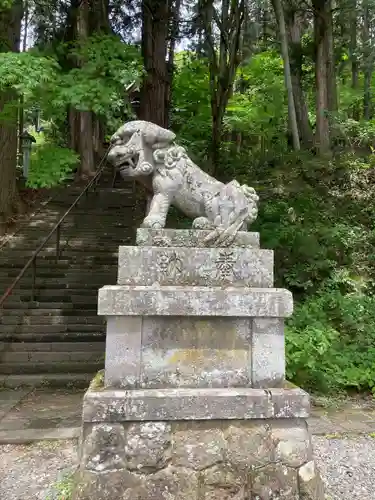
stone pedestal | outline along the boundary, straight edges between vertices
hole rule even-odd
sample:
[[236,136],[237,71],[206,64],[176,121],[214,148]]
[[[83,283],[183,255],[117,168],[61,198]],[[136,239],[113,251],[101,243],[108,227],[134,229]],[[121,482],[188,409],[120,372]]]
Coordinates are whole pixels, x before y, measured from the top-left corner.
[[99,314],[107,316],[106,359],[104,381],[95,378],[84,398],[80,461],[75,500],[254,500],[289,499],[324,500],[322,483],[316,470],[306,419],[309,413],[309,395],[285,382],[284,319],[292,313],[292,297],[289,291],[273,288],[273,251],[259,249],[259,236],[254,233],[239,233],[231,248],[206,248],[201,245],[205,231],[163,230],[138,229],[137,247],[119,247],[118,285],[103,287],[99,293]]

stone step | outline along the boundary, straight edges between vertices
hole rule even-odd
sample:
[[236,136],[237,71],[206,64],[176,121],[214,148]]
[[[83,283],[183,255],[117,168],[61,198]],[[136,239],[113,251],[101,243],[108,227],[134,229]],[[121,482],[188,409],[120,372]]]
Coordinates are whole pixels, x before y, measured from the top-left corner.
[[4,375],[19,374],[46,374],[59,372],[60,373],[93,373],[98,371],[104,367],[104,360],[100,361],[96,361],[84,362],[78,361],[50,362],[31,362],[0,363],[0,374]]
[[[76,266],[76,267],[72,269],[68,267],[63,268],[43,267],[37,268],[37,279],[58,278],[67,278],[68,281],[73,281],[82,280],[94,275],[97,279],[106,284],[113,283],[117,276],[117,268],[115,271],[114,266],[108,265],[98,266],[98,269],[86,268]],[[1,273],[0,281],[4,281],[4,278],[7,278],[5,288],[11,284],[13,278],[17,277],[21,269],[14,268],[10,268],[6,275]],[[30,272],[29,279],[31,279],[31,270]]]
[[[116,274],[109,275],[111,274],[106,275],[106,278],[110,278],[112,282],[100,281],[97,279],[96,275],[91,272],[91,276],[85,276],[85,282],[82,282],[82,276],[76,275],[69,279],[64,277],[60,279],[56,278],[47,278],[43,281],[38,274],[36,280],[36,290],[41,291],[41,290],[56,291],[60,289],[65,290],[70,290],[75,292],[80,289],[97,290],[105,284],[114,284],[116,281]],[[25,277],[17,284],[14,293],[18,291],[30,291],[32,284],[30,277]],[[9,277],[6,278],[0,278],[0,290],[5,290],[10,284]]]
[[[105,234],[99,232],[77,233],[78,232],[70,233],[62,231],[60,243],[61,249],[68,245],[72,248],[77,247],[79,249],[85,245],[89,248],[98,244],[98,242],[106,245],[117,246],[115,245],[121,246],[125,240],[131,242],[134,236],[132,232],[121,228],[118,230],[114,230]],[[1,255],[11,250],[18,252],[34,251],[41,243],[45,241],[47,234],[43,233],[41,234],[36,232],[28,234],[22,233],[22,240],[27,240],[27,247],[23,246],[20,240],[21,236],[10,239],[4,247],[2,247],[0,254]],[[54,234],[44,247],[44,248],[51,251],[55,249],[56,236]],[[96,251],[100,250],[105,251],[105,247],[98,248],[96,245]]]
[[28,313],[28,315],[19,313],[19,311],[13,313],[10,311],[3,311],[4,313],[0,318],[0,324],[5,325],[35,325],[80,324],[78,323],[93,325],[100,325],[104,324],[104,317],[93,315],[92,310],[89,315],[86,311],[66,311],[66,314],[61,314],[61,311],[51,310],[35,310],[38,312],[33,314]]
[[102,322],[94,324],[95,323],[89,324],[79,323],[41,324],[32,325],[26,324],[0,324],[0,335],[5,335],[9,334],[14,335],[41,335],[41,336],[45,335],[66,334],[73,333],[79,335],[89,334],[88,335],[100,332],[103,332],[105,327],[105,321],[102,317],[97,317]]
[[52,332],[50,333],[0,333],[0,342],[11,343],[44,343],[42,344],[51,343],[73,343],[78,345],[82,343],[105,343],[106,334],[105,333],[105,327],[103,327],[101,331],[98,328],[94,331],[90,332],[77,330],[78,331],[73,331],[57,333]]
[[56,364],[73,362],[92,363],[104,364],[104,345],[103,349],[94,351],[86,351],[82,350],[72,351],[56,351],[52,350],[48,351],[40,351],[36,350],[24,351],[10,351],[6,350],[0,351],[0,373],[3,373],[3,365],[10,365],[18,364],[23,365],[28,363],[33,364],[45,363],[49,365],[52,363],[56,363]]
[[[76,242],[70,239],[68,243],[64,242],[61,242],[60,247],[60,252],[65,255],[81,256],[82,252],[86,252],[93,256],[101,256],[118,251],[118,247],[123,245],[126,239],[110,242],[109,240],[103,241],[102,238],[98,238],[89,242],[82,240]],[[20,247],[3,249],[0,253],[0,261],[5,259],[17,257],[18,258],[31,257],[38,246],[37,243],[30,248],[24,249]],[[56,247],[55,243],[51,246],[44,247],[38,254],[38,258],[55,258],[56,252]]]
[[[60,259],[67,259],[82,258],[82,252],[88,253],[87,257],[101,259],[107,256],[117,256],[118,252],[118,247],[123,244],[123,240],[121,243],[110,244],[106,243],[106,245],[98,247],[98,244],[102,244],[100,239],[88,246],[83,242],[75,244],[74,242],[60,246]],[[22,249],[11,249],[11,250],[0,252],[0,262],[3,260],[16,260],[17,257],[20,260],[25,257],[30,257],[34,255],[35,251],[34,249],[30,249],[26,250]],[[40,253],[39,251],[37,258],[43,260],[56,260],[56,246],[45,248]]]
[[71,310],[75,309],[82,310],[96,310],[98,301],[96,294],[89,294],[81,296],[78,295],[74,296],[69,295],[63,296],[54,296],[52,293],[49,295],[40,296],[40,300],[37,299],[32,301],[30,299],[26,298],[21,299],[14,295],[10,295],[3,305],[3,310],[13,309],[22,310],[37,309],[41,307],[45,309],[56,309]]
[[[73,269],[81,267],[87,268],[89,266],[96,265],[100,267],[103,266],[113,265],[117,266],[118,259],[117,252],[110,252],[107,254],[92,256],[84,251],[72,256],[62,254],[62,255],[57,261],[55,255],[50,255],[50,257],[46,257],[36,258],[36,265],[46,269],[47,267],[65,269],[70,267]],[[4,268],[7,269],[7,266],[12,268],[19,267],[23,267],[28,259],[28,257],[24,258],[14,258],[0,259],[0,265],[4,273]],[[77,265],[81,263],[81,266]]]
[[87,342],[88,341],[76,342],[72,342],[68,341],[64,342],[45,342],[4,342],[0,343],[0,357],[2,352],[11,353],[21,353],[25,352],[29,353],[34,352],[40,352],[44,353],[71,352],[76,353],[80,352],[87,353],[104,353],[105,349],[105,342],[101,341]]
[[20,300],[11,295],[5,302],[3,305],[3,311],[7,311],[12,309],[20,311],[23,314],[39,308],[48,309],[57,309],[65,311],[68,310],[74,310],[97,311],[97,297],[94,295],[89,295],[81,297],[77,297],[73,300],[66,296],[63,301],[61,297],[50,298],[42,297],[42,301],[38,301]]
[[[61,225],[60,244],[61,253],[59,261],[55,263],[56,235],[52,235],[49,241],[37,257],[37,271],[35,287],[35,301],[31,302],[32,273],[30,268],[0,310],[0,384],[9,387],[50,385],[54,387],[65,387],[70,385],[86,388],[99,369],[103,368],[105,347],[105,318],[96,315],[98,291],[103,285],[117,283],[118,246],[131,245],[135,238],[135,227],[139,226],[144,216],[144,205],[134,187],[134,183],[118,183],[115,189],[110,188],[113,173],[111,169],[102,176],[100,183],[107,182],[108,188],[98,187],[97,192],[84,196]],[[0,292],[5,291],[24,265],[82,190],[83,186],[73,186],[54,193],[54,198],[28,221],[24,222],[16,233],[0,251]]]
[[[71,290],[71,289],[47,289],[38,290],[37,288],[33,303],[34,308],[40,302],[45,302],[47,298],[50,301],[54,301],[71,302],[77,304],[84,303],[87,299],[91,304],[92,300],[97,300],[97,290],[94,288],[87,288]],[[30,290],[18,290],[17,292],[13,292],[7,301],[22,302],[28,302],[30,305],[31,297]]]
[[31,374],[0,375],[0,387],[8,388],[12,389],[22,387],[42,387],[65,388],[69,387],[80,388],[87,388],[97,372],[97,371],[90,373],[65,373]]

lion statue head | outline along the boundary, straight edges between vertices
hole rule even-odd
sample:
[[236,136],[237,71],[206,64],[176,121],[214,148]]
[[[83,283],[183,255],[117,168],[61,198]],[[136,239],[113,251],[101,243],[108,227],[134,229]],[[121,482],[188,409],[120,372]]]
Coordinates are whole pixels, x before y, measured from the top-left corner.
[[156,158],[154,154],[157,150],[161,150],[171,145],[176,137],[174,133],[155,124],[146,121],[136,120],[127,123],[120,127],[111,138],[111,148],[108,154],[108,161],[114,165],[120,172],[123,177],[133,177],[146,176],[152,174],[156,167]]

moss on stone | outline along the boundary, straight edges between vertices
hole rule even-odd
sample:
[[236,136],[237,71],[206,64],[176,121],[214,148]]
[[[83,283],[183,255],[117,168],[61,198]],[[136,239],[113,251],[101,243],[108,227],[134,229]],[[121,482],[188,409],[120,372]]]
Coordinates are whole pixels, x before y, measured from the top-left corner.
[[75,482],[75,472],[73,471],[66,474],[51,487],[51,493],[47,496],[47,500],[71,500],[73,497],[73,493]]
[[90,385],[90,389],[95,391],[104,389],[104,370],[100,370],[95,376],[92,381]]

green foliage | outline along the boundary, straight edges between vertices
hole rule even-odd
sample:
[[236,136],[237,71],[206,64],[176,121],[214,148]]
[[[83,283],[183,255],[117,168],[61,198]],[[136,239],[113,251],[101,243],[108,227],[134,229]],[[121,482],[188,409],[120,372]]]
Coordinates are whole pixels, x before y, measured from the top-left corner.
[[55,85],[59,70],[59,66],[55,60],[51,57],[47,57],[36,51],[18,53],[10,52],[0,53],[0,90],[5,90],[10,88],[15,91],[20,95],[22,94],[26,102],[37,100],[48,91],[51,86]]
[[287,327],[287,376],[310,390],[325,392],[353,389],[360,390],[374,390],[375,386],[375,297],[359,293],[344,294],[334,288],[327,288],[309,299],[297,308]]
[[27,181],[28,187],[35,188],[49,188],[62,183],[70,177],[74,168],[78,166],[79,157],[75,152],[67,148],[63,148],[47,142],[43,142],[34,146],[30,161],[29,173]]
[[180,141],[196,153],[205,154],[208,145],[211,132],[211,113],[209,89],[209,76],[208,61],[204,59],[198,59],[190,55],[183,55],[178,61],[174,79],[173,90],[173,109],[172,122],[173,128],[179,135]]
[[[127,105],[125,97],[125,87],[133,81],[137,81],[142,73],[140,54],[136,47],[124,44],[116,36],[92,36],[86,40],[85,44],[77,45],[60,45],[58,54],[44,53],[34,49],[23,53],[0,53],[0,90],[12,89],[18,96],[23,95],[25,109],[38,104],[42,110],[45,118],[53,121],[60,122],[65,119],[67,107],[71,106],[76,109],[92,111],[104,119],[105,123],[112,129],[116,128],[120,123],[119,118]],[[57,60],[57,56],[61,57],[61,53],[71,62],[72,68],[68,71],[64,71]]]
[[10,9],[12,5],[13,1],[14,0],[0,0],[0,9],[3,10]]
[[282,58],[277,54],[267,50],[253,57],[248,64],[241,66],[238,72],[239,85],[244,90],[234,94],[228,106],[226,120],[228,126],[237,130],[243,131],[258,137],[269,137],[274,134],[285,133],[285,120],[286,106]]
[[372,199],[373,183],[370,166],[371,156],[364,161],[354,154],[346,154],[329,162],[307,155],[284,156],[282,165],[278,164],[266,172],[256,171],[258,187],[262,200],[259,217],[254,229],[260,229],[262,246],[275,249],[275,261],[276,285],[291,289],[297,303],[295,313],[288,323],[287,334],[287,374],[289,379],[310,390],[326,392],[333,390],[373,390],[375,383],[375,251],[375,232],[373,228],[375,209]]
[[63,473],[61,478],[52,486],[52,492],[47,496],[47,500],[71,500],[75,483],[74,480],[74,473],[67,472],[69,473]]
[[95,36],[90,37],[84,44],[67,45],[65,49],[67,58],[75,65],[79,63],[79,67],[73,67],[70,71],[62,73],[58,87],[56,87],[52,101],[52,107],[58,110],[70,105],[78,110],[93,111],[97,115],[105,118],[109,127],[114,130],[119,124],[115,117],[121,113],[126,105],[125,98],[125,86],[134,81],[138,81],[142,72],[140,53],[136,47],[122,43],[118,37],[112,36]]

